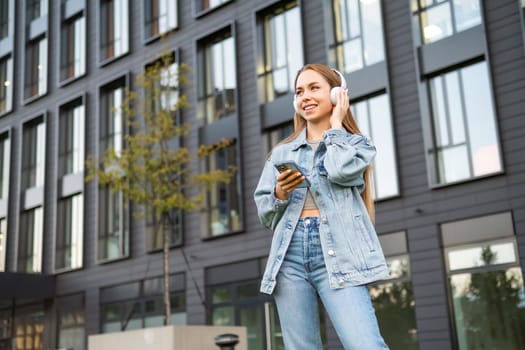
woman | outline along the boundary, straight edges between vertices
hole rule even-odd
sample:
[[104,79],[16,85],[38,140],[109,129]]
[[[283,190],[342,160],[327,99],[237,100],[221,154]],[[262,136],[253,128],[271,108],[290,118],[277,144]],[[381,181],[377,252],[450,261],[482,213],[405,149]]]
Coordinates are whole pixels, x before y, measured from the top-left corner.
[[[380,333],[366,284],[388,276],[388,270],[373,224],[373,203],[368,182],[368,170],[376,149],[365,136],[361,135],[350,110],[345,80],[341,73],[322,64],[308,64],[300,70],[295,78],[294,117],[294,133],[275,146],[267,160],[254,195],[259,217],[263,225],[273,230],[274,234],[266,268],[261,285],[261,293],[274,294],[281,325],[286,350],[322,349],[317,301],[319,296],[345,349],[367,350],[388,349]],[[282,161],[294,161],[299,171],[290,169],[279,172],[275,165]]]

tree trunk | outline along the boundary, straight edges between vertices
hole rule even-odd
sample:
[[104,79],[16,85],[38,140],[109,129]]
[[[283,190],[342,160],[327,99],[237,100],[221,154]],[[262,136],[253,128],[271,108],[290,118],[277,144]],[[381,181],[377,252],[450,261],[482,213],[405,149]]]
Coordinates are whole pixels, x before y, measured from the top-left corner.
[[163,237],[163,268],[164,290],[163,296],[164,298],[165,316],[164,325],[171,325],[171,305],[170,294],[169,271],[169,260],[170,244],[169,225],[168,221],[167,214],[163,213],[162,215],[161,226]]

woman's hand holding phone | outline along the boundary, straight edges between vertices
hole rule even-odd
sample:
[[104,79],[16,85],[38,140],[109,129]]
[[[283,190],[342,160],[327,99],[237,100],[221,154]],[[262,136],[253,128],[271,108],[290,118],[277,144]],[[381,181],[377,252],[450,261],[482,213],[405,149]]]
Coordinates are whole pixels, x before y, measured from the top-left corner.
[[309,187],[310,185],[304,174],[300,170],[296,163],[292,161],[285,161],[274,164],[279,172],[279,174],[276,179],[277,179],[277,183],[275,191],[277,197],[281,199],[287,199],[292,191],[297,188],[304,187]]

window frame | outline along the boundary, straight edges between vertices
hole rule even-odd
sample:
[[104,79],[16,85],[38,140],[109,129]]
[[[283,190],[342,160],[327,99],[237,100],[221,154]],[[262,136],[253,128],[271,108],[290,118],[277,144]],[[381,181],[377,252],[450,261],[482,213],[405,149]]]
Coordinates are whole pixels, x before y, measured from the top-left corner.
[[[167,34],[176,30],[179,28],[179,10],[178,1],[168,0],[155,0],[159,6],[162,1],[169,5],[173,4],[175,8],[175,13],[173,19],[174,23],[173,27],[168,25],[162,32],[159,24],[158,32],[154,33],[155,34],[148,33],[148,29],[154,21],[156,19],[158,23],[161,15],[155,18],[152,16],[148,16],[149,12],[151,8],[149,5],[153,6],[154,1],[148,0],[142,0],[141,4],[142,6],[142,11],[143,15],[142,19],[143,23],[143,43],[148,44],[160,39]],[[168,14],[166,22],[169,22],[169,13],[170,9],[168,9]]]
[[[131,33],[131,24],[129,20],[130,2],[129,0],[98,0],[98,5],[97,28],[99,29],[98,38],[98,47],[97,45],[98,63],[99,67],[102,67],[118,60],[130,54],[131,50],[131,41],[130,37],[134,34]],[[127,12],[126,15],[122,14],[119,15],[120,20],[124,19],[127,23],[121,24],[124,30],[123,31],[128,33],[126,37],[126,46],[121,53],[115,54],[115,44],[116,39],[114,36],[110,38],[103,36],[110,30],[105,27],[109,24],[104,22],[104,19],[111,17],[110,24],[113,23],[113,28],[110,29],[115,32],[114,21],[117,16],[107,15],[106,8],[108,2],[115,3],[115,1],[121,1],[123,6],[124,4]],[[108,49],[109,46],[113,51],[113,55],[104,54]]]
[[[66,13],[65,9],[63,10],[60,25],[60,58],[58,64],[58,83],[60,87],[62,87],[87,75],[87,8],[79,7],[74,9],[73,13]],[[62,71],[65,70],[75,69],[71,62],[75,62],[78,58],[83,66],[82,69],[78,74],[67,75],[63,76]],[[75,47],[80,46],[80,57],[74,57],[71,61],[70,53],[75,54]],[[78,22],[80,21],[79,27],[81,28],[78,34],[76,30]],[[77,40],[78,35],[81,42],[77,44]],[[64,2],[63,4],[64,8],[68,2]],[[65,55],[67,59],[63,59]]]

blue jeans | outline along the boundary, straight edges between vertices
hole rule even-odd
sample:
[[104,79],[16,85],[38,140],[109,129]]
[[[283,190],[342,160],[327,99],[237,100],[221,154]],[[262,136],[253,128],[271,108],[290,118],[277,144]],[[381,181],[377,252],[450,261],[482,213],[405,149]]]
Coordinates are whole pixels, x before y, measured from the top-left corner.
[[388,349],[380,333],[377,321],[368,290],[365,286],[350,286],[340,289],[333,289],[329,287],[328,277],[323,256],[319,234],[319,222],[317,217],[310,217],[300,219],[278,275],[274,296],[280,320],[286,350],[323,350],[320,332],[319,310],[317,300],[318,294],[344,348],[348,350],[365,350]]

